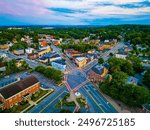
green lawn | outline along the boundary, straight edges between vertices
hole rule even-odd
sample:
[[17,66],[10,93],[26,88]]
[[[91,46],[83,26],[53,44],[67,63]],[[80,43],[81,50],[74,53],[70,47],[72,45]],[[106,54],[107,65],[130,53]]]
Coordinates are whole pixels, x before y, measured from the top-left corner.
[[60,108],[61,107],[61,103],[62,103],[62,107],[69,106],[69,107],[73,106],[73,107],[77,105],[73,102],[75,101],[69,102],[67,102],[67,98],[71,95],[68,93],[64,98],[55,105],[55,108]]
[[76,99],[80,106],[81,107],[85,107],[86,103],[86,100],[83,98],[78,98]]
[[[19,113],[25,109],[26,108],[30,106],[31,105],[26,101],[21,101],[23,102],[17,103],[19,104],[15,106],[8,110],[1,111],[0,109],[0,112],[5,113]],[[49,92],[50,92],[47,96],[49,95],[54,91],[50,90],[45,90],[39,89],[41,90],[37,92],[30,98],[35,102],[36,101],[45,95]],[[32,107],[27,110],[27,111],[31,109],[33,106],[31,106]],[[39,102],[44,99],[42,98]]]

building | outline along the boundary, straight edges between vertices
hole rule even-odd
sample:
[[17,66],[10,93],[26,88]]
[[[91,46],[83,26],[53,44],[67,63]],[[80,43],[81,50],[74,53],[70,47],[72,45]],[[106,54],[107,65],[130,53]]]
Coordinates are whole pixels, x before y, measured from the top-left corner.
[[44,39],[41,43],[42,48],[43,47],[46,47],[47,45],[47,41],[45,40]]
[[108,69],[101,65],[96,65],[93,67],[92,68],[90,71],[90,78],[92,81],[99,82],[105,80],[105,76],[107,75],[108,71]]
[[34,53],[34,49],[32,48],[29,48],[25,49],[25,51],[27,54],[31,54]]
[[9,49],[9,45],[5,44],[4,45],[0,45],[0,49],[5,50],[5,49]]
[[6,58],[8,56],[4,53],[0,52],[0,58]]
[[108,49],[112,49],[115,45],[117,42],[117,40],[115,39],[111,39],[113,40],[106,40],[99,46],[99,50],[104,51],[102,50]]
[[38,57],[38,53],[30,53],[32,54],[28,54],[27,57],[28,59],[33,60],[37,58]]
[[83,56],[83,53],[80,52],[76,50],[72,49],[68,49],[64,51],[66,55],[70,58],[72,58],[76,56]]
[[74,60],[77,66],[81,68],[85,66],[86,66],[87,61],[86,58],[87,57],[74,57]]
[[144,109],[146,113],[150,113],[150,104],[144,104],[143,107],[143,111]]
[[127,80],[129,80],[127,82],[128,84],[132,84],[137,85],[139,80],[136,78],[132,76],[129,76]]
[[24,50],[25,49],[17,49],[12,52],[16,55],[23,55],[25,53]]
[[59,70],[64,72],[66,69],[66,64],[65,60],[55,60],[57,61],[52,61],[52,67]]
[[48,63],[48,58],[47,58],[43,56],[44,57],[39,58],[39,62],[47,64],[45,63]]
[[106,43],[104,44],[103,44],[99,46],[99,50],[102,51],[106,49],[111,49],[115,46],[111,43]]
[[47,63],[57,60],[61,60],[61,56],[55,52],[54,51],[49,53],[48,53],[42,56],[39,60],[39,61],[43,63]]
[[37,51],[38,55],[38,57],[41,57],[45,54],[49,53],[51,50],[51,48],[49,46],[45,48]]
[[16,65],[17,67],[21,67],[23,63],[24,60],[22,58],[18,58],[17,60],[16,58]]
[[116,59],[117,58],[126,59],[127,55],[127,53],[125,52],[119,52],[115,54]]
[[57,46],[58,45],[60,44],[60,40],[55,40],[54,39],[53,44]]
[[94,49],[90,50],[89,49],[88,54],[93,54],[97,51]]
[[1,110],[8,109],[9,109],[16,105],[20,102],[29,98],[36,92],[40,90],[40,83],[36,77],[32,76],[29,77],[24,79],[8,85],[9,86],[6,86],[0,89],[0,103],[1,101],[0,107],[3,109]]
[[124,51],[126,52],[130,52],[134,49],[130,46],[126,46],[125,48],[124,46]]
[[0,72],[6,71],[6,66],[2,63],[0,63]]
[[93,61],[95,57],[95,54],[86,54],[87,62]]
[[60,55],[56,53],[57,54],[52,55],[49,59],[49,63],[50,62],[58,60],[62,60],[61,59]]

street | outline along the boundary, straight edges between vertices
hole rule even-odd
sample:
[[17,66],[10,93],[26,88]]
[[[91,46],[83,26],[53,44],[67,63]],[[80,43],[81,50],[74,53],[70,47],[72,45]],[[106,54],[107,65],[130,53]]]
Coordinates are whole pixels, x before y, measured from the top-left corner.
[[56,103],[57,103],[62,99],[65,97],[68,92],[66,87],[61,87],[59,90],[54,92],[39,103],[37,104],[39,105],[37,105],[28,112],[31,113],[50,113],[55,112],[55,107]]

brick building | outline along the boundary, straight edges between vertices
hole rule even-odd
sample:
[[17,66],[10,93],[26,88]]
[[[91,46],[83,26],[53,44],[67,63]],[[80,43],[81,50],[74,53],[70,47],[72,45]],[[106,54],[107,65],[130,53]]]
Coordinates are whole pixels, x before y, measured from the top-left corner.
[[93,67],[92,68],[90,71],[90,79],[95,82],[100,82],[106,79],[103,77],[108,73],[108,69],[101,65],[97,65]]
[[35,92],[40,90],[40,83],[37,78],[33,77],[35,76],[31,76],[29,77],[24,79],[11,84],[0,89],[0,106],[2,109],[2,110],[6,109],[10,109],[11,108],[15,105],[16,105],[20,102],[27,99],[28,98],[30,98]]

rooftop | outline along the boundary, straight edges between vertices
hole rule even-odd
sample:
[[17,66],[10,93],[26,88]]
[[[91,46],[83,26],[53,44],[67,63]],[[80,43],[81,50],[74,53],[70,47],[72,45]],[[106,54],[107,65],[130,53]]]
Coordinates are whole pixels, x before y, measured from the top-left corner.
[[125,52],[121,52],[123,51],[119,52],[116,54],[123,55],[127,55],[129,53]]
[[104,72],[104,66],[100,65],[95,65],[94,68],[93,66],[91,70],[100,75]]
[[144,104],[143,106],[149,113],[150,111],[150,104]]
[[41,52],[46,50],[47,49],[43,49],[41,50],[37,50],[37,52]]
[[128,79],[127,83],[128,82],[130,84],[137,84],[139,80],[136,78],[132,76],[129,76]]
[[66,64],[65,60],[55,60],[57,61],[52,61],[59,64],[66,65]]
[[20,92],[26,89],[35,84],[39,82],[37,78],[33,76],[29,76],[31,77],[28,77],[24,79],[9,85],[0,89],[0,94],[6,99],[7,99]]
[[84,60],[86,58],[84,57],[76,57],[77,60],[80,61]]

